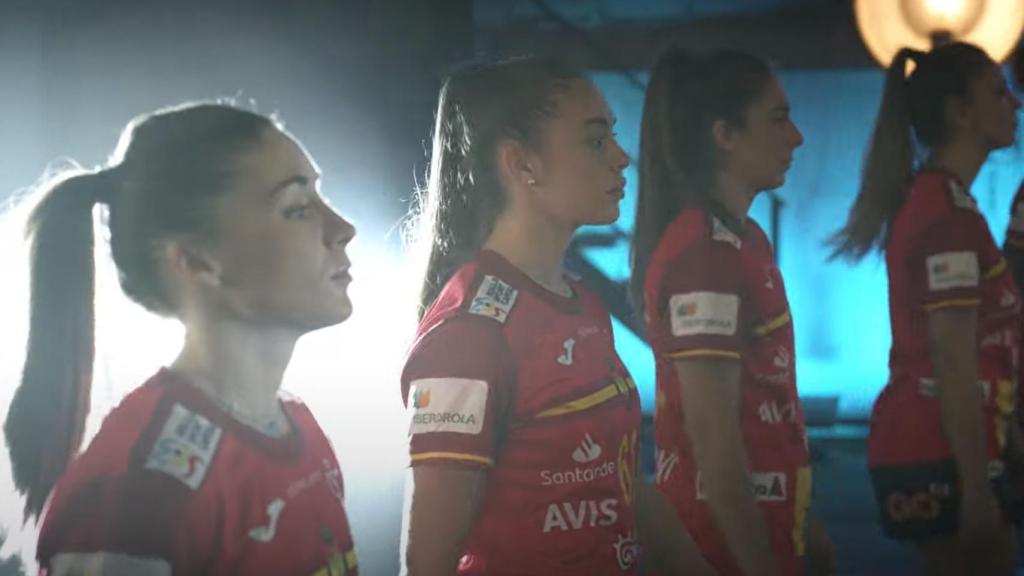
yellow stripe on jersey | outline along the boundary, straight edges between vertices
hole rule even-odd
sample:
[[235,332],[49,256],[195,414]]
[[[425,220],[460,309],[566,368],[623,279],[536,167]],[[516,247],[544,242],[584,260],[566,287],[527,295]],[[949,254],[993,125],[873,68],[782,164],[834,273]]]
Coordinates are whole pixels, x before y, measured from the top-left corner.
[[350,550],[342,554],[334,552],[330,560],[329,565],[322,568],[311,576],[344,576],[354,571],[358,566],[358,559],[355,550]]
[[467,461],[484,464],[491,467],[494,463],[493,459],[486,457],[470,454],[451,452],[435,451],[415,454],[411,455],[411,461],[416,462],[432,459],[446,459]]
[[613,383],[593,393],[552,408],[542,411],[534,417],[538,419],[564,415],[589,409],[615,398],[620,395],[626,395],[636,388],[635,384],[631,378],[618,377]]
[[791,315],[789,311],[787,311],[773,319],[758,326],[753,329],[753,333],[757,336],[762,337],[781,328],[791,322]]
[[999,262],[989,270],[985,274],[985,279],[990,280],[998,276],[1007,270],[1008,266],[1006,259],[1001,258]]
[[734,359],[741,359],[739,352],[725,350],[713,349],[695,349],[693,350],[685,350],[667,354],[666,356],[670,358],[677,359],[711,357],[718,357]]
[[925,311],[932,311],[945,308],[954,307],[971,307],[976,306],[980,303],[980,299],[952,299],[938,302],[922,306]]
[[794,502],[794,526],[792,535],[795,552],[798,557],[803,557],[806,553],[807,512],[810,507],[813,481],[811,467],[800,467],[797,472]]

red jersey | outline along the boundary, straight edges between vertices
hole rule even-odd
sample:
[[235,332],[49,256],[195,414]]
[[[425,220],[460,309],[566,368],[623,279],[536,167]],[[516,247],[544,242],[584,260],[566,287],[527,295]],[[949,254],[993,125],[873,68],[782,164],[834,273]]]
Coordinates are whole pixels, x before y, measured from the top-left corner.
[[[1018,290],[1024,288],[1024,183],[1023,181],[1011,203],[1010,214],[1010,222],[1007,229],[1003,252],[1015,280]],[[1017,399],[1018,403],[1024,402],[1024,386],[1019,386],[1024,378],[1024,374],[1018,373],[1018,394]],[[1019,371],[1024,373],[1024,364],[1018,356]],[[1024,414],[1018,411],[1018,421],[1024,422]]]
[[329,576],[358,574],[357,561],[345,512],[342,476],[331,446],[308,409],[296,400],[282,401],[293,428],[286,437],[273,439],[235,421],[201,392],[170,371],[163,370],[131,394],[106,417],[100,431],[85,452],[76,458],[56,486],[42,524],[37,554],[44,575],[51,564],[84,565],[115,557],[144,559],[164,565],[168,574]]
[[947,307],[966,306],[977,308],[977,361],[979,384],[982,392],[985,429],[994,473],[999,473],[1007,418],[1014,408],[1020,299],[1009,269],[971,195],[955,177],[941,171],[923,171],[914,178],[907,200],[892,224],[886,248],[893,347],[890,356],[890,381],[874,405],[867,454],[872,467],[941,461],[953,457],[943,431],[941,411],[928,344],[927,312]]
[[641,414],[637,390],[615,351],[608,313],[598,297],[573,280],[574,297],[565,299],[541,287],[499,255],[486,250],[455,274],[422,320],[402,376],[403,395],[411,413],[410,445],[412,466],[436,465],[473,467],[487,471],[487,486],[477,521],[465,545],[458,572],[461,576],[544,574],[587,576],[636,574],[637,547],[632,502]]
[[1024,251],[1024,183],[1023,181],[1011,203],[1010,214],[1010,222],[1007,230],[1004,249],[1008,252],[1012,251],[1020,253]]
[[682,406],[686,401],[673,364],[680,359],[707,358],[730,358],[742,363],[740,425],[749,463],[755,499],[766,521],[781,574],[802,574],[806,512],[810,502],[811,477],[804,425],[795,382],[795,359],[792,323],[784,285],[765,234],[753,220],[727,223],[725,219],[705,210],[694,208],[683,211],[661,236],[645,275],[645,305],[649,340],[656,359],[657,399],[655,418],[657,453],[656,479],[659,488],[673,504],[705,557],[721,575],[740,574],[724,541],[716,527],[701,484],[700,475],[686,430]]

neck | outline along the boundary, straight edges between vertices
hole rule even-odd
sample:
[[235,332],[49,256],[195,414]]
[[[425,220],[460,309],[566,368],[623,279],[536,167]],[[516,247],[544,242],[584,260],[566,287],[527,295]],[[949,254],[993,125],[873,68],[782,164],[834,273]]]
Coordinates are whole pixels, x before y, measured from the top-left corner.
[[925,165],[944,170],[957,176],[965,187],[970,187],[988,156],[988,151],[973,143],[962,139],[953,141],[935,149]]
[[484,247],[501,255],[539,284],[552,291],[567,294],[570,290],[564,278],[563,259],[574,232],[575,228],[545,218],[535,211],[525,210],[507,210],[498,219]]
[[715,193],[715,197],[722,206],[734,217],[740,222],[745,222],[751,204],[758,191],[728,171],[719,171]]
[[221,404],[231,406],[250,417],[268,417],[279,412],[278,393],[298,336],[295,331],[275,330],[221,319],[213,322],[193,321],[186,322],[187,329],[184,347],[171,367]]

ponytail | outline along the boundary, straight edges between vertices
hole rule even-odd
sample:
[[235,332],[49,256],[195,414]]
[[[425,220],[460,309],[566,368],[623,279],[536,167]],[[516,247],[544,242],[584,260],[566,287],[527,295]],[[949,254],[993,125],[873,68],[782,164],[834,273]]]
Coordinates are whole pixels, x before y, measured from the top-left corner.
[[30,310],[27,352],[21,380],[11,403],[4,426],[15,486],[26,497],[25,518],[38,517],[53,486],[81,445],[89,405],[94,355],[94,289],[95,285],[93,207],[110,193],[107,172],[96,173],[77,171],[52,183],[30,215],[27,232],[30,243]]
[[426,190],[419,193],[413,225],[417,247],[424,252],[426,265],[419,294],[418,313],[420,318],[434,301],[453,274],[482,248],[505,206],[505,197],[494,156],[500,141],[512,140],[536,150],[540,145],[542,129],[558,110],[556,95],[567,87],[568,81],[585,78],[582,73],[557,60],[532,57],[522,57],[496,62],[469,65],[455,72],[446,80],[440,93]]
[[466,119],[455,95],[451,94],[453,81],[449,78],[440,93],[426,192],[420,195],[422,233],[428,237],[422,239],[429,244],[425,273],[419,298],[418,313],[420,317],[437,297],[447,281],[462,264],[469,260],[484,243],[505,203],[493,173],[484,175],[485,166],[478,166],[475,175],[470,157],[471,141]]
[[721,50],[706,54],[695,54],[676,48],[665,52],[656,62],[646,89],[644,108],[641,122],[637,211],[631,250],[630,296],[635,310],[643,311],[645,278],[651,255],[664,231],[683,209],[694,207],[709,207],[716,185],[718,165],[718,150],[712,135],[712,126],[719,120],[739,128],[746,126],[746,110],[758,98],[774,76],[768,63],[757,56],[733,50]]
[[862,170],[860,190],[845,226],[830,238],[829,243],[833,249],[832,259],[843,256],[853,260],[859,260],[872,250],[884,248],[890,225],[905,201],[914,166],[914,152],[908,82],[906,75],[907,63],[912,60],[920,66],[925,54],[908,48],[903,48],[895,56],[886,74],[882,99],[874,130]]
[[237,159],[270,131],[281,130],[274,120],[223,102],[185,104],[139,116],[129,122],[109,163],[117,167],[95,172],[76,170],[49,184],[30,217],[27,232],[30,242],[30,310],[28,343],[22,377],[4,425],[16,488],[26,496],[25,517],[38,517],[55,482],[81,446],[90,400],[94,354],[94,302],[95,280],[93,209],[98,202],[106,205],[111,253],[124,294],[150,311],[166,315],[176,315],[176,301],[164,278],[157,248],[169,238],[205,240],[218,232],[214,202],[227,191],[237,169]]

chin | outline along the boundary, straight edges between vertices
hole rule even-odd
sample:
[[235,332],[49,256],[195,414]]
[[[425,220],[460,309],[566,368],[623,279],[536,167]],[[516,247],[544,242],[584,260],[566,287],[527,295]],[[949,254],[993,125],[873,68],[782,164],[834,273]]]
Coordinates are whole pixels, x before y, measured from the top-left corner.
[[620,211],[617,204],[614,209],[602,212],[598,214],[585,223],[589,225],[609,225],[614,223],[620,218]]

